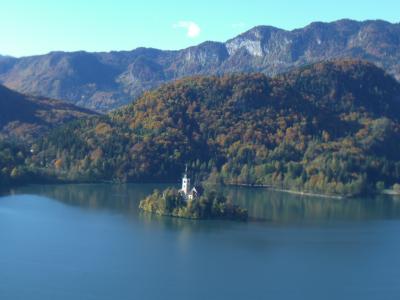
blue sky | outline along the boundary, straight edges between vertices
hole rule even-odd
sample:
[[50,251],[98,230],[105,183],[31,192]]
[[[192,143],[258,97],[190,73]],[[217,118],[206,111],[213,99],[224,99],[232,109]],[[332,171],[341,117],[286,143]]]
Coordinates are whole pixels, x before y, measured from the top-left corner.
[[206,40],[224,41],[257,25],[270,25],[286,29],[292,29],[302,27],[313,21],[331,21],[344,18],[360,20],[371,19],[382,19],[396,23],[400,22],[400,0],[331,0],[327,1],[317,0],[249,0],[245,1],[225,0],[180,1],[168,0],[67,0],[0,0],[0,55],[24,56],[45,53],[58,50],[71,51],[81,50],[92,51],[128,50],[141,46],[165,49],[179,49],[200,43]]

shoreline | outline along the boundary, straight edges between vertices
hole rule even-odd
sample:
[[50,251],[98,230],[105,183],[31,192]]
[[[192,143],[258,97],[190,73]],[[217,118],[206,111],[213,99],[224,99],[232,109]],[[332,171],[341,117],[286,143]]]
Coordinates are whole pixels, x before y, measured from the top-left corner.
[[243,184],[226,184],[227,186],[238,187],[259,188],[268,189],[274,191],[281,192],[298,195],[314,197],[328,198],[335,199],[339,200],[347,198],[349,198],[352,196],[348,196],[332,195],[315,193],[302,191],[298,191],[294,190],[277,188],[273,186],[269,185],[265,185],[257,184],[259,185]]
[[394,191],[396,190],[387,189],[385,190],[384,190],[380,193],[384,195],[396,196],[400,196],[400,192]]
[[[154,182],[147,181],[137,182],[119,182],[110,180],[88,181],[83,181],[75,180],[71,181],[63,180],[56,180],[52,181],[46,181],[42,183],[34,182],[32,183],[16,184],[5,186],[0,187],[0,194],[6,194],[11,189],[31,185],[39,185],[43,184],[48,185],[57,185],[80,184],[143,184],[167,184],[176,183],[171,181],[167,182],[156,181]],[[253,184],[226,183],[225,183],[220,186],[238,187],[255,188],[260,188],[280,192],[304,196],[326,198],[339,200],[351,198],[356,195],[335,195],[316,193],[312,192],[304,191],[293,190],[275,187],[271,185]],[[393,196],[400,196],[400,193],[390,189],[386,189],[377,194]]]
[[[41,183],[36,182],[32,183],[28,183],[22,184],[12,185],[4,187],[3,191],[9,190],[15,188],[32,185],[57,185],[80,184],[117,184],[115,185],[124,184],[170,184],[173,182],[119,182],[110,180],[88,181],[82,181],[76,180],[72,181],[62,180],[56,180],[54,181],[49,181]],[[220,186],[240,187],[266,189],[274,191],[292,194],[313,197],[327,198],[339,200],[342,199],[349,198],[352,196],[346,196],[323,194],[303,191],[299,191],[279,188],[269,185],[265,185],[257,184],[254,185],[250,184],[226,183]],[[382,194],[393,195],[400,195],[393,191],[390,194],[390,190],[386,192],[382,192]],[[2,190],[0,188],[0,195]]]

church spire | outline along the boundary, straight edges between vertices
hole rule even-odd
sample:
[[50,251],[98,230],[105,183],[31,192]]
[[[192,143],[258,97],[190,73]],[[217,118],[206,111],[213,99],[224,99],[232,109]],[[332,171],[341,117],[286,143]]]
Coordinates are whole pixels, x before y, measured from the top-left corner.
[[195,199],[193,198],[196,197],[197,197],[198,193],[195,187],[191,188],[190,182],[190,178],[188,176],[188,165],[186,162],[185,167],[185,172],[182,179],[182,187],[179,191],[184,197],[186,201]]
[[185,166],[185,173],[182,179],[182,186],[181,190],[185,196],[185,197],[189,197],[188,196],[190,192],[190,180],[187,175],[187,163]]

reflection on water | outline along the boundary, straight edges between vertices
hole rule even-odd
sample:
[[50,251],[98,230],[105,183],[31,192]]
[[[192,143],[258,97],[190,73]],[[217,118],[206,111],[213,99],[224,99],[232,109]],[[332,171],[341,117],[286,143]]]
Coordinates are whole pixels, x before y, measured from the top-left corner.
[[21,187],[10,191],[18,196],[0,197],[0,299],[64,300],[77,299],[161,299],[207,299],[322,299],[326,300],[347,299],[357,300],[398,299],[400,292],[400,238],[400,199],[386,197],[338,200],[302,196],[259,189],[223,187],[224,192],[236,202],[248,208],[252,218],[262,222],[195,221],[157,216],[139,212],[138,202],[155,188],[162,189],[167,185],[146,184],[142,185],[76,184],[72,185],[42,185]]
[[95,211],[106,210],[124,214],[131,217],[150,229],[151,228],[174,230],[177,230],[182,238],[187,235],[193,232],[202,232],[215,231],[220,229],[225,229],[230,226],[234,226],[234,222],[218,221],[214,221],[209,224],[204,221],[165,217],[155,215],[140,211],[138,207],[140,201],[156,189],[162,190],[170,186],[170,184],[69,184],[65,185],[34,185],[16,188],[11,190],[8,194],[28,194],[42,196],[59,201],[65,204]]
[[[378,219],[383,218],[387,219],[400,218],[400,198],[385,196],[351,199],[336,199],[299,195],[274,191],[266,189],[224,187],[220,189],[236,203],[248,209],[250,217],[254,220],[259,220],[277,222],[286,222],[308,220],[347,220]],[[150,222],[162,220],[170,226],[186,224],[187,220],[175,219],[168,221],[164,218],[139,212],[138,207],[139,201],[152,192],[156,188],[161,190],[169,186],[164,184],[73,184],[69,185],[34,185],[12,190],[11,194],[32,194],[44,196],[60,201],[66,204],[89,209],[107,209],[137,216],[141,221]],[[192,221],[192,225],[197,223]]]
[[273,221],[312,220],[324,220],[337,219],[350,220],[382,218],[400,218],[400,199],[386,196],[373,197],[369,198],[345,199],[335,199],[331,198],[306,196],[274,191],[266,189],[234,188],[228,188],[225,192],[237,203],[246,207],[252,217],[265,219]]
[[18,194],[30,194],[39,195],[58,200],[66,204],[91,209],[103,209],[121,211],[137,214],[139,201],[150,193],[156,188],[163,189],[163,185],[144,184],[140,185],[132,184],[124,185],[126,184],[68,184],[66,185],[32,185],[12,190],[11,193]]

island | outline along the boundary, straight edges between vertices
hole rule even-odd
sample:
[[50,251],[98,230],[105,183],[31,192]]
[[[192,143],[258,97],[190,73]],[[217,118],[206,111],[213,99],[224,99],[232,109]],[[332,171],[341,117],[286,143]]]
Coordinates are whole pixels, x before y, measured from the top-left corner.
[[179,190],[175,188],[168,188],[163,191],[156,190],[144,199],[140,201],[139,208],[143,211],[163,216],[167,216],[191,219],[216,219],[235,220],[246,221],[248,217],[248,213],[246,209],[234,204],[222,194],[212,189],[194,188],[190,189],[190,180],[187,176],[187,169],[182,180],[182,188]]

